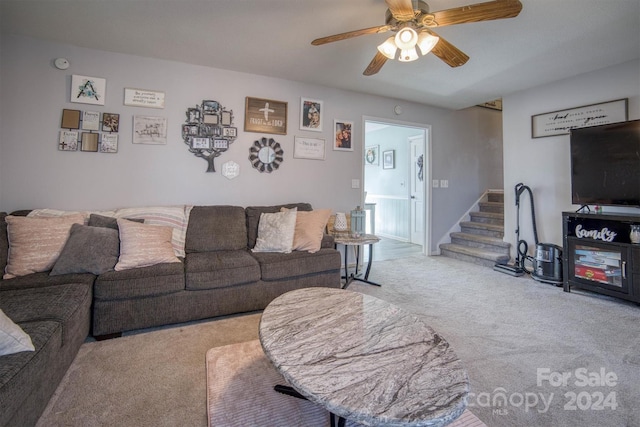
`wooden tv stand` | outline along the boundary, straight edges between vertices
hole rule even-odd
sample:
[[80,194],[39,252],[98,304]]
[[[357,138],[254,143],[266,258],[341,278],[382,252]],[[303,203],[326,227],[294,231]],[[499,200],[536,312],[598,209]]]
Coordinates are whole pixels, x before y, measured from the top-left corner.
[[565,292],[570,292],[571,286],[640,303],[640,244],[631,244],[630,235],[631,225],[640,225],[640,214],[587,213],[563,212],[563,283]]

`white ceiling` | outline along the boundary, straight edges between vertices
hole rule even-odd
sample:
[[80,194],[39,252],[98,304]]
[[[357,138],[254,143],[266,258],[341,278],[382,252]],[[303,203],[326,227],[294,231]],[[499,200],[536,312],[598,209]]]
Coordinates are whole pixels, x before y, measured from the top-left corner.
[[[635,59],[640,58],[640,0],[521,0],[524,8],[517,18],[444,27],[436,32],[472,57],[463,67],[451,68],[432,54],[411,63],[388,62],[377,75],[366,77],[361,74],[376,53],[376,48],[389,34],[368,35],[320,46],[309,44],[315,38],[384,24],[385,0],[27,0],[0,0],[0,26],[2,33],[18,34],[91,48],[183,62],[347,89],[455,109],[463,108],[501,97],[510,93]],[[476,3],[482,0],[429,0],[430,9],[435,11]]]

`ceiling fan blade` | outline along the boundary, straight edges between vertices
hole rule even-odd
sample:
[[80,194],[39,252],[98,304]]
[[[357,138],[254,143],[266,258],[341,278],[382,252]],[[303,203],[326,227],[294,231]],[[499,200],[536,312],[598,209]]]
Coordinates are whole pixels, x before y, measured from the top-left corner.
[[458,24],[510,18],[516,17],[522,9],[522,3],[518,0],[496,0],[487,2],[474,4],[431,13],[433,17],[433,24],[425,23],[426,25],[439,27]]
[[363,75],[368,76],[375,74],[380,71],[380,70],[387,60],[387,57],[378,52],[363,73]]
[[347,32],[333,35],[316,39],[311,42],[312,45],[316,46],[324,44],[347,39],[363,35],[383,33],[389,31],[392,27],[389,25],[381,25],[383,26],[378,26]]
[[441,38],[431,51],[435,55],[450,66],[453,67],[457,67],[465,64],[469,60],[469,56],[450,43],[440,36],[431,31],[429,31],[430,34]]
[[415,16],[415,14],[411,0],[385,0],[390,12],[395,19],[400,22],[404,22],[412,20]]

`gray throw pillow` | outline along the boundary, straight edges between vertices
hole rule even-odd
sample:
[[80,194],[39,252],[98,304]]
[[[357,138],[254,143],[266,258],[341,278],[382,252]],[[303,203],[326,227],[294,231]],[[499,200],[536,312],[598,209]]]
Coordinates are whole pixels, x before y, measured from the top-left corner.
[[[103,227],[118,230],[117,218],[113,217],[105,216],[97,214],[90,214],[88,225],[95,227]],[[127,218],[128,220],[141,223],[144,223],[144,219],[139,219]]]
[[50,274],[55,275],[77,273],[91,273],[97,275],[113,270],[118,260],[119,254],[119,238],[118,231],[111,228],[87,226],[75,223],[71,228],[69,237],[58,258]]

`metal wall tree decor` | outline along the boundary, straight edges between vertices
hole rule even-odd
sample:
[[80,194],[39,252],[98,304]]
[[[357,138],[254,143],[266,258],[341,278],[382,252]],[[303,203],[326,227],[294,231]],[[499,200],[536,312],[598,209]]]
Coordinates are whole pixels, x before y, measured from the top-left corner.
[[185,123],[182,127],[182,135],[184,143],[189,147],[189,151],[198,157],[205,159],[208,163],[208,167],[206,172],[215,172],[214,159],[219,156],[228,149],[230,144],[234,142],[237,136],[237,128],[233,126],[233,111],[224,109],[217,101],[209,100],[203,100],[201,105],[197,105],[193,108],[188,108],[186,112],[187,119]]

